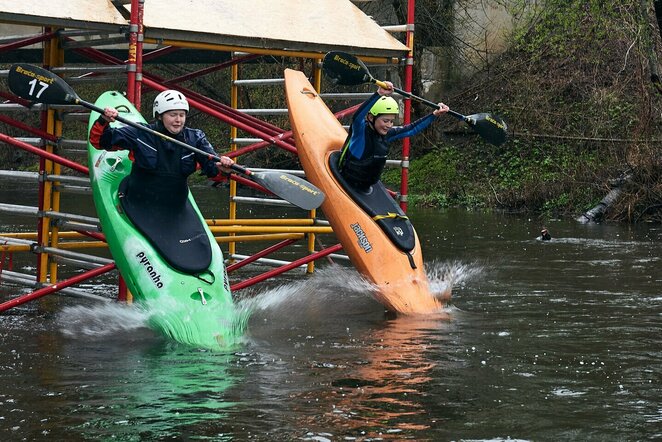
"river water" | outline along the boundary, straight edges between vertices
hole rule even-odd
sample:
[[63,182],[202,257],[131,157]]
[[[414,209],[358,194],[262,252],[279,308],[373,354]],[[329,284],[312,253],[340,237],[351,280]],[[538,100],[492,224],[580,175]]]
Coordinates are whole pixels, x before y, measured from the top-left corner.
[[[370,296],[359,276],[345,264],[321,260],[312,278],[294,273],[236,293],[239,303],[253,310],[243,344],[224,352],[210,352],[170,342],[145,327],[145,314],[134,307],[56,296],[16,308],[0,316],[0,440],[111,440],[134,441],[165,440],[308,440],[312,441],[439,440],[499,441],[504,440],[658,440],[662,438],[662,375],[660,226],[581,225],[571,220],[548,220],[552,241],[536,241],[541,224],[525,217],[454,210],[443,212],[411,209],[410,215],[421,239],[430,278],[437,287],[452,287],[452,298],[442,315],[390,318]],[[36,205],[36,194],[17,184],[0,190],[1,202]],[[196,188],[203,210],[222,217],[220,192]],[[26,218],[1,214],[2,231],[34,228]],[[17,271],[35,273],[33,256],[14,257]],[[115,290],[110,281],[85,287],[110,299]],[[0,302],[26,290],[3,282]],[[74,198],[77,213],[92,212],[89,199]]]

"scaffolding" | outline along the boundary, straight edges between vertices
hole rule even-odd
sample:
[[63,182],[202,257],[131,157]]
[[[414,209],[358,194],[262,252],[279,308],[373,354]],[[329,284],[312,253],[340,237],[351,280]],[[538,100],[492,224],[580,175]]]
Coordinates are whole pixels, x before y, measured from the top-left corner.
[[[310,7],[349,14],[328,20],[329,35],[311,38],[311,31],[322,25],[313,19],[321,14],[309,14],[307,39],[296,33],[289,37],[272,30],[269,21],[255,15],[256,5],[226,0],[199,0],[195,8],[235,7],[235,15],[254,24],[247,33],[238,22],[231,25],[240,28],[221,35],[209,32],[207,22],[213,18],[200,17],[199,30],[194,33],[167,21],[174,14],[161,13],[164,8],[177,10],[181,0],[145,4],[144,0],[109,0],[105,8],[84,0],[54,1],[56,8],[66,3],[64,10],[35,12],[21,4],[0,0],[0,21],[42,26],[42,32],[28,36],[0,39],[0,54],[39,44],[43,46],[42,65],[73,84],[126,78],[126,96],[139,110],[144,89],[156,92],[175,88],[186,95],[192,108],[230,126],[229,151],[223,153],[239,161],[245,155],[266,149],[276,149],[297,156],[292,132],[268,121],[287,114],[287,109],[239,109],[241,90],[283,86],[280,78],[241,78],[242,68],[263,57],[282,57],[308,70],[317,90],[321,90],[320,60],[326,51],[341,48],[363,55],[365,60],[386,64],[399,63],[399,57],[404,56],[404,90],[411,90],[414,0],[409,1],[407,26],[391,27],[390,32],[406,32],[405,46],[382,30],[381,39],[374,40],[375,30],[364,23],[375,24],[349,2],[311,1]],[[36,232],[0,233],[0,283],[9,282],[37,288],[34,292],[14,298],[0,305],[0,312],[54,292],[104,301],[108,299],[71,288],[75,284],[115,270],[114,261],[86,252],[106,247],[98,218],[61,212],[61,198],[68,193],[91,193],[87,167],[64,156],[66,152],[82,152],[88,141],[63,138],[63,125],[88,120],[89,114],[80,106],[44,105],[31,104],[7,91],[0,90],[0,122],[31,136],[22,138],[0,133],[0,142],[39,155],[39,172],[0,171],[0,178],[19,179],[38,186],[39,202],[37,207],[0,203],[0,213],[29,215],[36,219]],[[228,245],[227,272],[231,273],[249,264],[260,263],[274,268],[233,284],[231,290],[239,290],[295,269],[313,272],[315,261],[325,257],[345,259],[339,244],[323,247],[316,235],[333,233],[327,222],[314,210],[295,218],[279,219],[239,218],[238,204],[294,207],[287,202],[268,196],[241,196],[240,186],[265,191],[248,179],[233,174],[229,183],[228,219],[206,220],[218,243]],[[199,70],[170,78],[151,72],[145,65],[174,54],[203,50],[222,54],[221,61]],[[230,104],[225,104],[181,84],[218,71],[230,71]],[[21,274],[11,269],[12,253],[29,252],[36,254],[36,275]],[[273,254],[300,241],[305,241],[305,255],[290,262],[268,257]],[[360,26],[352,22],[362,32],[351,40],[332,30],[339,20],[346,24],[348,18],[365,21]],[[401,160],[396,163],[402,167],[401,205],[406,210],[409,145],[405,140]],[[40,127],[30,126],[8,115],[27,111],[40,113]],[[59,281],[58,264],[76,265],[85,272],[63,281]],[[240,244],[249,242],[267,243],[266,248],[250,255],[239,253]],[[302,12],[288,7],[302,2],[280,0],[282,8],[269,1],[269,9],[282,9],[291,15]],[[322,94],[327,99],[359,100],[367,94]],[[65,53],[86,60],[86,65],[66,66]],[[131,300],[120,277],[118,287],[118,300]],[[126,59],[102,48],[126,47]],[[356,105],[335,114],[339,119],[350,115],[357,109]],[[410,102],[405,100],[404,123],[409,122]],[[304,175],[300,170],[287,170],[289,174]],[[6,77],[8,70],[0,70],[0,77]],[[256,29],[268,36],[255,36]],[[184,17],[192,11],[182,11]],[[63,173],[63,167],[73,172]]]

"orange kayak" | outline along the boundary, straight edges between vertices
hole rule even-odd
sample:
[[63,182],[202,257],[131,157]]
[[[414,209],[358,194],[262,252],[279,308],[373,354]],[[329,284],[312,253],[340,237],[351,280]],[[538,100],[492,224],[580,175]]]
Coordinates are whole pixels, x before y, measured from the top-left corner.
[[406,314],[420,314],[440,311],[442,305],[430,290],[429,282],[425,272],[419,240],[411,224],[380,182],[365,193],[343,186],[342,179],[335,172],[335,158],[348,134],[325,104],[302,72],[288,69],[284,73],[290,123],[295,137],[299,157],[308,180],[321,189],[327,195],[321,208],[354,266],[365,278],[374,283],[377,289],[374,295],[388,310]]

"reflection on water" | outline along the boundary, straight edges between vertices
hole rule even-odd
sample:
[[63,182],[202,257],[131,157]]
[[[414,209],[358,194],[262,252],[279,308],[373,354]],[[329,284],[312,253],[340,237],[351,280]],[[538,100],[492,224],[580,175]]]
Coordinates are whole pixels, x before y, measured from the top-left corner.
[[349,370],[340,370],[336,378],[332,379],[325,399],[332,404],[325,423],[327,431],[340,435],[360,435],[371,438],[380,438],[386,435],[401,435],[422,432],[422,434],[436,426],[436,417],[420,418],[428,412],[426,405],[427,388],[434,379],[435,368],[449,362],[432,360],[429,355],[445,344],[445,336],[450,326],[447,315],[435,315],[426,317],[404,317],[389,321],[377,330],[371,330],[359,337],[362,344],[358,362]]
[[235,356],[216,352],[196,351],[180,345],[166,344],[146,348],[139,344],[136,349],[115,349],[114,353],[102,355],[81,373],[63,373],[59,381],[70,389],[74,384],[79,390],[77,397],[70,402],[68,412],[78,423],[69,429],[93,440],[112,438],[119,440],[159,440],[176,437],[206,420],[224,420],[227,416],[227,410],[235,404],[225,398],[225,391],[237,382],[237,375],[228,368]]
[[[661,381],[662,338],[659,332],[661,309],[660,226],[579,225],[573,221],[546,221],[552,241],[537,241],[541,223],[525,218],[459,211],[440,212],[412,210],[410,214],[419,234],[432,287],[443,297],[452,292],[449,306],[437,316],[391,318],[371,296],[373,288],[352,269],[322,261],[315,275],[291,274],[237,294],[237,308],[247,316],[248,328],[243,340],[230,352],[208,352],[172,343],[146,328],[147,315],[136,308],[116,305],[98,306],[87,301],[50,297],[0,316],[0,435],[3,440],[361,440],[658,440],[662,438]],[[201,205],[220,218],[218,194],[207,190]],[[96,294],[114,296],[109,287],[95,287]],[[1,299],[19,290],[2,285]],[[4,219],[3,223],[20,231],[24,225]],[[33,261],[16,263],[17,267],[33,266]]]

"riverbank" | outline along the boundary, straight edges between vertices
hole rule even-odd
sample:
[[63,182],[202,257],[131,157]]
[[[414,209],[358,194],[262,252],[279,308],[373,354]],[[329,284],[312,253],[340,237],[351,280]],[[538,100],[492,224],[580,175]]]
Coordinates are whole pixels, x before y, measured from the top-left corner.
[[[592,207],[607,193],[606,187],[586,182],[588,177],[599,182],[607,182],[614,173],[618,176],[618,165],[611,161],[611,157],[605,157],[592,150],[572,149],[552,143],[528,144],[525,140],[513,139],[503,146],[496,147],[480,142],[477,137],[468,141],[440,143],[431,151],[413,160],[410,166],[410,203],[415,206],[440,208],[459,207],[474,209],[488,209],[536,214],[543,218],[575,217]],[[398,171],[390,170],[385,175],[384,180],[397,188]]]

